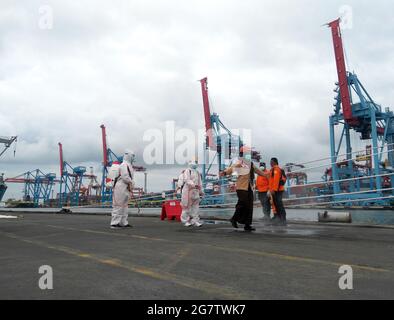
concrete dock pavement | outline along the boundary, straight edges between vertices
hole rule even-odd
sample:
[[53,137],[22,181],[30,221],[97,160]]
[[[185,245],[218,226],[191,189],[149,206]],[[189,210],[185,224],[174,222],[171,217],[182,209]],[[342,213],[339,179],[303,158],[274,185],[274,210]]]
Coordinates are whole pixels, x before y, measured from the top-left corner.
[[[113,230],[109,229],[109,216],[95,215],[24,214],[18,213],[19,219],[0,219],[0,299],[394,299],[394,229],[320,225],[314,224],[290,223],[288,227],[267,227],[257,222],[255,234],[232,229],[228,223],[207,224],[200,228],[185,228],[177,222],[160,221],[157,217],[131,217],[132,229]],[[353,270],[354,290],[341,290],[337,284],[341,275],[337,272],[342,265],[350,265]],[[41,290],[37,284],[41,275],[38,271],[41,265],[50,265],[53,270],[53,290]]]

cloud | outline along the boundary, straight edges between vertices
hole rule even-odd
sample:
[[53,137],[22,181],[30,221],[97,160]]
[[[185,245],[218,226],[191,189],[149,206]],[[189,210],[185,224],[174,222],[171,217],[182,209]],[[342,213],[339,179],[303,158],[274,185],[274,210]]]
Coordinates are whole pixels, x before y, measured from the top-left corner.
[[[175,121],[178,127],[196,130],[204,127],[199,79],[208,75],[212,107],[229,128],[246,128],[252,130],[253,144],[262,151],[264,157],[277,156],[284,162],[300,162],[328,156],[328,115],[332,113],[333,91],[336,75],[330,31],[322,25],[338,16],[342,1],[283,0],[279,1],[192,0],[188,1],[90,1],[68,2],[51,0],[46,2],[53,10],[53,30],[40,30],[38,26],[40,1],[16,1],[4,0],[0,7],[0,135],[19,135],[16,158],[9,152],[1,159],[0,170],[10,176],[39,167],[44,171],[57,171],[58,155],[57,142],[63,143],[66,160],[74,165],[85,164],[100,169],[101,153],[101,123],[106,124],[111,148],[119,154],[126,148],[133,148],[141,159],[144,146],[142,139],[145,129],[163,128],[165,121]],[[393,106],[394,94],[392,67],[394,63],[392,34],[394,30],[394,23],[391,17],[391,0],[381,0],[372,7],[368,1],[348,0],[347,4],[353,8],[353,29],[344,31],[349,68],[355,69],[373,96],[384,106]],[[178,169],[152,167],[149,176],[153,190],[167,189]]]

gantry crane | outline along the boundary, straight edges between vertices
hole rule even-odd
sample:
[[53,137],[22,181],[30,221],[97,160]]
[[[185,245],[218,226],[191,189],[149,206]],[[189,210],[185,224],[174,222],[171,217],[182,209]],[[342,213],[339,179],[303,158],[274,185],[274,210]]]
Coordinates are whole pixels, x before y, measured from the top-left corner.
[[23,193],[24,195],[23,200],[27,202],[32,202],[34,207],[38,207],[41,205],[48,206],[49,204],[51,194],[53,187],[57,181],[56,178],[56,174],[52,173],[45,174],[39,169],[34,169],[36,170],[28,171],[15,177],[5,179],[5,182],[10,183],[24,183],[24,189]]
[[[388,108],[384,109],[373,100],[355,73],[347,71],[340,25],[340,18],[328,24],[332,34],[336,63],[338,80],[336,90],[336,101],[334,105],[334,113],[329,118],[330,128],[331,160],[333,164],[330,172],[333,182],[333,194],[341,194],[346,184],[346,193],[336,197],[332,200],[349,200],[348,204],[369,205],[374,204],[389,205],[391,201],[383,198],[388,198],[386,194],[393,195],[394,180],[392,176],[394,164],[394,114]],[[352,148],[351,137],[351,132],[355,132],[360,135],[360,139],[371,143],[371,149],[367,150],[365,159],[366,165],[355,164]],[[386,181],[390,178],[391,191],[384,192],[382,181]],[[345,139],[346,159],[338,159],[341,152],[343,141]],[[337,144],[335,129],[338,125],[342,127],[340,138]],[[355,194],[367,185],[370,193]],[[339,180],[356,178],[354,181],[348,181],[344,184]],[[360,176],[374,176],[361,181]],[[383,154],[387,154],[387,162],[383,158]],[[353,201],[361,198],[359,202]]]
[[[204,158],[202,162],[202,181],[206,189],[207,196],[204,200],[213,203],[223,203],[224,199],[223,197],[213,197],[210,201],[209,193],[213,190],[215,185],[219,185],[221,190],[221,194],[225,194],[225,189],[223,186],[226,184],[227,178],[220,178],[219,172],[224,170],[226,165],[225,161],[230,160],[239,155],[239,151],[243,144],[242,139],[238,136],[233,134],[223,123],[220,119],[218,113],[211,113],[208,91],[208,78],[206,77],[200,80],[201,86],[205,124],[205,132],[206,140],[204,144]],[[219,171],[213,172],[213,168],[216,163]],[[213,151],[213,156],[210,155]],[[212,186],[208,187],[211,183]]]
[[59,208],[65,205],[78,206],[80,198],[83,179],[87,170],[85,166],[72,167],[68,162],[64,161],[63,154],[63,150],[62,143],[58,143],[59,148],[60,166],[60,171],[61,179],[60,177],[59,200]]
[[[10,137],[4,137],[0,136],[0,145],[2,144],[5,146],[1,149],[0,150],[0,158],[12,144],[17,141],[17,137],[16,136]],[[1,173],[0,178],[0,201],[1,201],[7,189],[7,185],[5,183],[4,179],[4,175],[5,174]],[[14,149],[14,157],[15,155],[16,149]]]
[[93,167],[90,167],[90,172],[84,176],[89,179],[89,183],[87,188],[86,189],[85,195],[88,197],[94,197],[96,198],[100,196],[101,186],[97,179],[97,177],[94,173]]
[[[240,136],[233,134],[223,123],[220,119],[218,113],[212,113],[211,110],[208,92],[208,79],[206,77],[200,80],[202,95],[205,124],[205,134],[206,140],[204,144],[204,158],[202,162],[202,180],[206,190],[206,196],[203,204],[210,203],[208,204],[223,203],[225,198],[216,195],[213,197],[209,197],[209,193],[214,193],[225,194],[225,189],[224,187],[228,180],[227,178],[220,178],[219,172],[225,169],[226,163],[239,156],[240,149],[243,145],[243,142]],[[252,158],[256,161],[260,161],[261,157],[260,153],[252,148]],[[213,168],[216,163],[218,169],[217,173],[213,172]],[[218,186],[220,190],[216,190]],[[212,152],[214,153],[212,157]]]
[[[239,150],[243,144],[242,139],[238,136],[233,134],[223,123],[220,119],[218,113],[211,113],[211,110],[208,92],[208,78],[206,77],[200,80],[202,93],[203,104],[205,124],[206,139],[204,147],[205,152],[203,162],[203,182],[206,183],[213,177],[217,179],[219,176],[219,172],[225,170],[225,160],[229,160],[239,155]],[[211,170],[215,161],[217,162],[219,169],[218,173],[213,173]],[[210,160],[209,151],[214,151],[214,156]],[[222,134],[222,129],[226,133]]]

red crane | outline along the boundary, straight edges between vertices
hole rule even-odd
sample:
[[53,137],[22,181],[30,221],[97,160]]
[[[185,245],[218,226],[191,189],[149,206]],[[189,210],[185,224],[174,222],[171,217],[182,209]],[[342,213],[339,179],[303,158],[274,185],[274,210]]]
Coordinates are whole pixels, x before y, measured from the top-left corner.
[[343,44],[340,26],[340,19],[337,19],[328,24],[331,29],[333,40],[334,50],[335,54],[339,86],[344,118],[347,123],[352,126],[356,126],[359,124],[359,120],[353,116],[352,109],[348,80]]
[[59,148],[59,152],[60,166],[60,176],[62,176],[63,175],[64,167],[63,152],[62,143],[59,142],[58,144]]
[[103,156],[103,163],[104,167],[108,167],[108,155],[107,150],[108,152],[106,137],[106,129],[105,125],[102,124],[100,127],[102,130],[102,138]]
[[212,127],[211,114],[210,106],[208,92],[208,88],[207,77],[204,78],[200,80],[202,93],[203,103],[204,113],[207,142],[207,146],[212,150],[216,150],[216,146],[214,143],[212,131]]

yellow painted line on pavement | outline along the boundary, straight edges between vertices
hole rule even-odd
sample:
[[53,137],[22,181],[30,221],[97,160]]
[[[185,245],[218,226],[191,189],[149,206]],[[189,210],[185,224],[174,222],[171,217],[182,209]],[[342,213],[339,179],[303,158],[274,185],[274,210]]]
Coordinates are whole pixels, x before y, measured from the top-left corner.
[[246,299],[252,299],[252,297],[242,292],[238,289],[217,285],[209,282],[198,280],[188,277],[184,277],[171,273],[158,271],[148,268],[127,263],[118,259],[106,258],[102,258],[93,254],[83,252],[69,247],[53,245],[40,241],[19,236],[12,233],[0,232],[0,235],[23,242],[34,245],[64,253],[81,258],[86,259],[106,265],[123,269],[131,272],[140,274],[158,280],[170,282],[187,288],[201,291],[213,295],[218,298],[221,297],[227,299],[241,300]]
[[243,249],[235,248],[230,248],[214,246],[208,245],[211,247],[217,248],[217,249],[230,252],[235,252],[253,255],[259,256],[270,257],[291,261],[303,263],[330,265],[338,267],[345,265],[348,265],[355,269],[367,271],[376,272],[393,273],[394,271],[392,270],[382,268],[366,266],[362,265],[336,262],[311,258],[281,254],[263,251],[259,251]]
[[[219,246],[211,244],[201,244],[201,243],[197,246],[203,247],[207,247],[228,252],[252,255],[258,256],[275,258],[283,260],[291,261],[300,263],[317,264],[339,267],[343,265],[348,265],[355,269],[373,272],[390,273],[394,273],[394,270],[376,267],[340,262],[303,257],[270,252],[263,251],[251,250],[239,248],[227,247]],[[76,231],[95,234],[99,234],[115,236],[120,237],[129,237],[143,240],[175,243],[184,244],[191,244],[186,241],[155,238],[146,236],[111,232],[100,231],[94,230],[73,228],[69,227],[65,227],[53,225],[45,225],[49,227],[72,231]]]
[[116,231],[111,232],[101,231],[86,229],[81,229],[69,227],[65,227],[53,225],[45,225],[52,228],[54,228],[71,231],[76,231],[88,233],[97,234],[109,235],[113,236],[128,237],[145,240],[156,241],[164,241],[168,242],[169,240],[144,236],[141,235],[127,234],[116,233]]
[[[339,267],[343,265],[348,265],[355,269],[373,272],[385,272],[394,273],[394,271],[392,270],[381,268],[362,265],[338,262],[331,261],[297,256],[283,254],[263,251],[250,250],[238,248],[231,248],[209,244],[198,244],[198,246],[202,246],[209,247],[215,249],[229,252],[245,254],[275,258],[285,260],[302,263],[317,264]],[[61,227],[59,226],[47,225],[50,227],[58,228],[67,230],[101,234],[124,237],[130,237],[145,240],[177,243],[184,244],[190,244],[187,241],[153,238],[146,236],[140,236],[136,235],[115,233],[83,229]]]
[[181,248],[177,253],[173,255],[171,261],[163,266],[164,270],[169,271],[170,271],[176,268],[176,267],[185,257],[189,255],[192,250],[193,249],[189,246],[186,248]]

